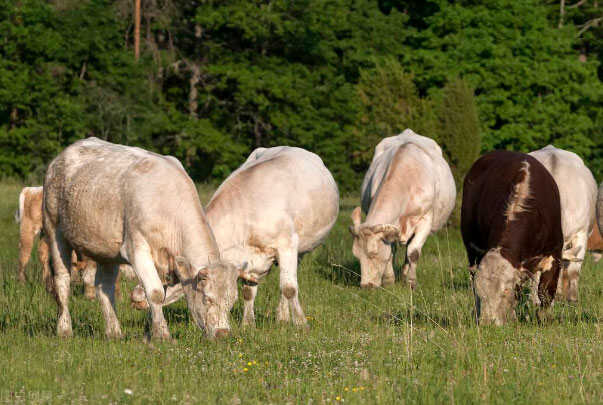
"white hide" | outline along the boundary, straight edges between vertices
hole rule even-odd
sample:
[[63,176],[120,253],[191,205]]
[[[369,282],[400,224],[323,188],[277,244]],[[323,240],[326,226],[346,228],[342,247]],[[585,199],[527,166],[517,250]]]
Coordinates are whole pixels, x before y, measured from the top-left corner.
[[[587,242],[593,226],[597,196],[597,186],[593,176],[580,157],[574,153],[556,148],[552,144],[541,149],[529,153],[545,166],[555,180],[559,190],[561,205],[561,214],[564,243],[562,256],[565,261],[559,281],[558,293],[567,294],[566,298],[573,301],[577,300],[577,286],[581,265],[586,252]],[[563,279],[570,277],[564,282],[569,285],[569,291],[563,291]]]

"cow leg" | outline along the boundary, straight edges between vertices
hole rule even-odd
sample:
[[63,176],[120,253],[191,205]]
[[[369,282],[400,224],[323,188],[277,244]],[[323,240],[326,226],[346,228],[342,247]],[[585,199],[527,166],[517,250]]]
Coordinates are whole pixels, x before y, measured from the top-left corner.
[[386,266],[386,269],[382,278],[382,285],[384,286],[391,285],[395,283],[395,275],[393,267],[394,258],[394,254],[392,252],[392,256],[389,260]]
[[[121,338],[122,336],[120,325],[115,312],[115,282],[117,278],[119,269],[118,265],[113,264],[111,265],[99,265],[96,271],[94,284],[95,284],[97,294],[102,313],[105,320],[106,328],[105,333],[108,338]],[[92,263],[90,259],[87,264]]]
[[84,297],[90,300],[94,300],[96,295],[95,292],[95,282],[97,271],[98,273],[97,264],[93,260],[87,259],[84,267],[81,271],[81,278],[84,285]]
[[406,253],[406,263],[404,268],[406,280],[409,286],[414,289],[416,285],[416,269],[418,261],[420,257],[421,251],[424,244],[431,231],[432,222],[430,217],[424,218],[417,224],[413,238],[407,246]]
[[145,241],[137,244],[129,243],[132,248],[128,255],[132,259],[131,262],[135,272],[142,284],[145,292],[150,309],[152,326],[151,329],[151,337],[161,339],[170,339],[170,334],[162,309],[165,297],[165,293],[148,246]]
[[19,251],[19,258],[18,279],[21,283],[26,281],[26,276],[25,269],[29,261],[35,237],[39,232],[39,228],[37,231],[32,223],[31,225],[31,220],[24,216],[21,220],[20,228]]
[[[257,294],[258,285],[244,284],[242,292],[244,301],[244,311],[242,323],[243,326],[255,326],[254,305],[255,298]],[[287,313],[288,316],[288,310]]]
[[[280,285],[281,295],[277,315],[278,320],[283,321],[288,320],[290,312],[294,324],[301,326],[307,325],[307,321],[299,300],[299,294],[297,276],[298,255],[297,250],[297,236],[295,242],[285,248],[278,249],[277,256],[280,269]],[[288,302],[289,311],[283,310]]]
[[42,236],[39,241],[38,246],[38,256],[39,260],[42,265],[43,269],[42,278],[46,289],[49,293],[53,291],[53,280],[52,273],[50,268],[49,247],[47,239],[45,236]]
[[52,235],[49,235],[49,239],[50,251],[52,259],[52,264],[54,272],[54,290],[55,296],[58,306],[58,311],[57,334],[61,337],[68,337],[72,336],[72,324],[68,306],[70,290],[70,272],[69,272],[72,250],[60,234],[59,231],[54,231]]
[[540,306],[541,302],[539,296],[539,290],[541,275],[541,271],[535,271],[533,275],[530,279],[530,299],[533,305],[536,306]]
[[580,232],[571,241],[572,248],[564,251],[562,256],[568,260],[563,260],[563,267],[562,267],[557,288],[557,295],[564,298],[570,302],[576,302],[578,298],[578,287],[581,269],[586,252],[587,240],[588,238],[586,232]]

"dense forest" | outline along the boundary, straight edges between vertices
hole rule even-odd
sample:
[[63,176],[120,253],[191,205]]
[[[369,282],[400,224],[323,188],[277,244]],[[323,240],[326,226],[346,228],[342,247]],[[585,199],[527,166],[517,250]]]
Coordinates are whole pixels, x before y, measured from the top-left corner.
[[441,143],[454,169],[457,182],[479,153],[497,148],[530,151],[551,143],[580,154],[600,182],[603,176],[603,88],[602,84],[603,6],[596,0],[482,0],[478,1],[324,0],[114,0],[0,0],[0,175],[38,182],[47,163],[65,146],[82,137],[95,136],[115,142],[139,146],[178,157],[197,181],[219,181],[238,166],[254,147],[286,144],[304,147],[320,155],[336,177],[342,190],[357,189],[379,139],[399,132],[408,127]]

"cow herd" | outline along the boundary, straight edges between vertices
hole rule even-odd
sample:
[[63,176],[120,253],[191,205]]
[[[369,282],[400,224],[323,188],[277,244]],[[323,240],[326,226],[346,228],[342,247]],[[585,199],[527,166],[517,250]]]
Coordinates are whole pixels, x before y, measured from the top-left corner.
[[[43,187],[25,187],[20,195],[17,217],[20,223],[19,279],[23,281],[35,235],[43,233],[38,248],[46,287],[55,297],[58,307],[57,335],[72,336],[69,302],[71,280],[79,268],[87,297],[99,299],[108,337],[121,337],[121,327],[115,312],[115,293],[119,273],[131,271],[140,283],[130,294],[135,308],[148,308],[152,318],[151,337],[162,339],[171,337],[162,309],[184,296],[193,320],[211,338],[230,334],[229,314],[238,296],[237,279],[243,280],[243,326],[255,325],[254,302],[260,281],[277,262],[280,273],[280,295],[276,319],[304,326],[307,322],[299,298],[297,274],[299,256],[323,243],[339,215],[339,193],[336,183],[319,156],[300,148],[283,146],[255,149],[244,163],[224,181],[203,210],[194,184],[179,161],[173,157],[159,155],[139,148],[113,144],[90,137],[68,146],[48,166]],[[464,180],[461,213],[461,231],[468,256],[478,322],[500,325],[515,317],[514,305],[520,288],[529,281],[533,303],[547,308],[557,296],[576,302],[581,265],[597,218],[603,227],[603,187],[598,191],[592,174],[576,154],[549,146],[529,154],[505,151],[490,152],[476,161]],[[406,257],[402,274],[411,289],[417,285],[417,264],[427,236],[445,226],[456,202],[456,189],[451,170],[436,142],[406,129],[402,134],[381,140],[362,184],[361,205],[351,212],[352,253],[360,262],[362,287],[377,287],[395,282],[394,257],[396,244],[406,244]]]

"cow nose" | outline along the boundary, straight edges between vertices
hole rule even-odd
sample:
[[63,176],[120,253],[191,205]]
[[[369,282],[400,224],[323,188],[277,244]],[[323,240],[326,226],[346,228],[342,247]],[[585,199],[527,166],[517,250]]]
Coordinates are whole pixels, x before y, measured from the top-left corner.
[[215,337],[216,339],[220,339],[228,337],[230,333],[229,329],[228,329],[220,328],[222,329],[217,329],[215,333]]

